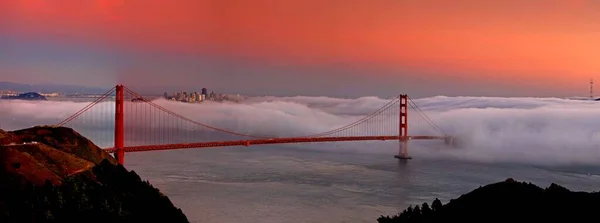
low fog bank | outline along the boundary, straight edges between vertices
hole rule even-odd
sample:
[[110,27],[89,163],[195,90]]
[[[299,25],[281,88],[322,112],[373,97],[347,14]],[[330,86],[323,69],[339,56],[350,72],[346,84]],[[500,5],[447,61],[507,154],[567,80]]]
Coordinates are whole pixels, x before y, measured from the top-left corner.
[[[486,162],[516,162],[540,165],[575,165],[594,164],[600,161],[600,120],[595,119],[595,115],[600,113],[600,102],[551,98],[502,98],[480,97],[451,97],[440,96],[413,100],[447,134],[458,136],[466,142],[465,147],[461,149],[452,149],[439,142],[411,142],[411,152],[413,156],[441,159],[459,159]],[[275,134],[279,136],[311,134],[325,131],[351,123],[383,106],[390,100],[373,97],[364,97],[356,99],[347,99],[320,97],[262,97],[249,99],[241,103],[220,103],[188,104],[157,99],[153,102],[193,120],[243,133],[262,134]],[[83,102],[32,101],[0,100],[0,128],[11,130],[43,124],[55,124],[88,104]],[[370,142],[368,143],[328,143],[310,144],[308,148],[370,153],[395,153],[398,143],[388,142]],[[90,113],[97,117],[105,117],[106,122],[97,123],[99,129],[106,129],[109,136],[114,105],[110,102],[106,102]],[[416,125],[411,119],[410,134],[423,133],[435,133],[432,128],[421,121]],[[414,118],[417,114],[410,110],[409,117]]]
[[447,97],[439,96],[415,101],[424,110],[448,133],[459,137],[465,141],[466,145],[465,149],[432,154],[436,156],[450,156],[457,159],[464,159],[488,162],[516,162],[545,165],[595,165],[600,159],[600,120],[596,118],[596,114],[600,114],[600,102],[575,100],[568,100],[556,98],[502,98],[480,97]]

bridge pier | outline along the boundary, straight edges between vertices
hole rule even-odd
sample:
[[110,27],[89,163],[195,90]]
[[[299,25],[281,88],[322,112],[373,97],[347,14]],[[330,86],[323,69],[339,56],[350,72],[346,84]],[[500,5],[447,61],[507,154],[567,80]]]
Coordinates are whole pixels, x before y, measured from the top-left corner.
[[408,140],[410,140],[408,133],[408,96],[405,94],[401,94],[399,100],[400,104],[399,119],[399,137],[400,135],[399,144],[399,150],[398,154],[393,157],[404,160],[413,159],[408,154]]
[[408,155],[408,139],[404,140],[401,140],[399,146],[399,151],[398,155],[393,156],[398,159],[405,160],[412,159],[412,157]]

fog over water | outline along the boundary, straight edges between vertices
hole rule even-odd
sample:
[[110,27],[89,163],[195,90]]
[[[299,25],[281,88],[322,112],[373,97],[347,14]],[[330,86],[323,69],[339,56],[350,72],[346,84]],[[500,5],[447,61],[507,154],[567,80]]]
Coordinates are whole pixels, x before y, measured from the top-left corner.
[[[170,197],[177,206],[181,207],[192,222],[342,222],[374,222],[379,215],[394,214],[410,204],[428,202],[437,197],[445,201],[483,185],[511,177],[523,181],[530,181],[544,187],[553,181],[575,190],[596,191],[600,183],[600,119],[595,118],[600,112],[600,102],[551,98],[516,98],[448,97],[440,96],[413,100],[446,133],[460,137],[467,143],[463,149],[450,148],[438,141],[411,141],[410,152],[414,159],[407,162],[400,162],[392,157],[398,150],[398,142],[356,142],[299,144],[146,152],[126,154],[126,167],[137,172]],[[371,97],[344,99],[321,97],[263,97],[249,99],[240,104],[226,103],[190,104],[159,100],[153,102],[193,120],[245,133],[282,136],[318,133],[353,122],[386,104],[390,100]],[[0,127],[7,130],[29,127],[35,125],[56,123],[85,106],[87,102],[57,101],[35,102],[0,100]],[[89,135],[99,145],[111,145],[113,102],[105,102],[92,112],[99,122],[74,125],[75,129]],[[422,121],[411,119],[409,130],[412,134],[430,135],[437,133]],[[417,117],[416,112],[410,111],[409,118]]]

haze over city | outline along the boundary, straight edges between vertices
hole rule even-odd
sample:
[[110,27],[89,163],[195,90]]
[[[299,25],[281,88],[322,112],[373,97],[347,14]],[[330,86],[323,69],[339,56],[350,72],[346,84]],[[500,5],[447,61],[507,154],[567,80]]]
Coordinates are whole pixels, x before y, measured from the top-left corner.
[[165,1],[152,0],[142,1],[107,0],[88,1],[66,0],[54,1],[0,1],[0,75],[4,81],[35,83],[63,83],[99,87],[109,87],[120,82],[140,91],[177,91],[181,89],[208,87],[217,91],[257,95],[294,95],[352,97],[368,95],[386,97],[403,92],[418,97],[441,95],[504,96],[587,96],[587,82],[599,72],[600,64],[595,59],[600,47],[596,40],[600,38],[599,3],[591,1],[508,1],[494,2],[472,1],[311,1],[222,1],[200,0]]

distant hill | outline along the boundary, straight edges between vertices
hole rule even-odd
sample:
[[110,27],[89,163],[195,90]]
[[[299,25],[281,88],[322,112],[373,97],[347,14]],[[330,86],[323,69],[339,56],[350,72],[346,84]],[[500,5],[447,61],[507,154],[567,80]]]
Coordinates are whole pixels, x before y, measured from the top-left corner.
[[553,222],[559,219],[569,222],[584,222],[598,220],[597,205],[600,201],[600,193],[573,192],[559,185],[551,184],[549,188],[544,189],[530,183],[517,182],[511,179],[505,181],[484,186],[450,201],[445,206],[437,199],[429,206],[426,202],[422,205],[411,206],[398,215],[390,217],[385,215],[378,219],[378,223],[441,222]]
[[588,97],[567,97],[563,99],[574,100],[591,101],[600,101],[600,98],[596,97],[592,98]]
[[116,162],[114,158],[93,143],[70,128],[42,126],[10,132],[0,130],[0,222],[168,222],[189,222],[181,210],[175,207],[170,200],[147,182],[142,180],[134,171],[130,172]]
[[110,89],[108,88],[104,88],[90,87],[71,85],[49,84],[27,84],[8,82],[0,82],[0,90],[11,90],[21,92],[49,92],[72,93],[104,93]]
[[26,93],[20,94],[16,96],[4,96],[0,98],[1,99],[9,99],[28,100],[47,100],[47,98],[43,96],[38,93],[34,92],[30,92]]

